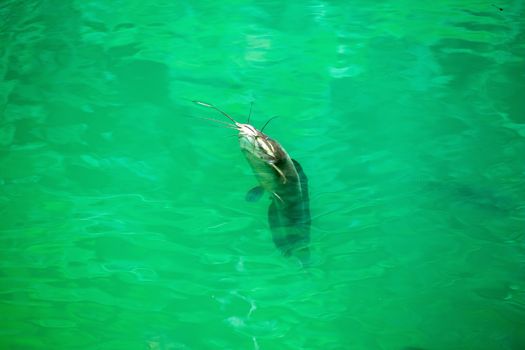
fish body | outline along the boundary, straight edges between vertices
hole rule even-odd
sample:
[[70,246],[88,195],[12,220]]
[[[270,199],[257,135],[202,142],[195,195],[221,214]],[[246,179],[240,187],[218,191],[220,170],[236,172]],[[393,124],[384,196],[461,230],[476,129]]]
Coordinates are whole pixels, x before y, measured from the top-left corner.
[[[268,208],[268,221],[272,234],[273,241],[277,248],[286,256],[296,256],[304,266],[309,263],[310,255],[309,245],[311,220],[308,187],[308,180],[301,166],[296,160],[292,159],[280,143],[263,133],[264,126],[260,131],[249,123],[240,123],[224,112],[213,105],[203,102],[193,101],[198,104],[216,110],[231,120],[233,124],[227,123],[227,127],[237,130],[240,148],[252,169],[259,185],[249,191],[246,198],[250,201],[258,200],[265,192],[269,194],[271,203]],[[214,120],[220,123],[224,122]]]
[[[259,183],[260,188],[269,193],[271,202],[268,211],[268,220],[274,243],[285,256],[296,256],[304,264],[308,263],[310,255],[309,247],[311,218],[310,213],[308,187],[308,180],[301,166],[296,160],[292,159],[286,151],[279,143],[249,124],[239,124],[239,144]],[[251,191],[258,192],[257,188]]]

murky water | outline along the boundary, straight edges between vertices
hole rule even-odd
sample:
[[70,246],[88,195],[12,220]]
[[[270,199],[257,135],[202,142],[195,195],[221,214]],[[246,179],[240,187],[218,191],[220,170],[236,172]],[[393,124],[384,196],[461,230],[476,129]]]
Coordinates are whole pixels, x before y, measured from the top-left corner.
[[[27,1],[3,1],[0,5],[0,264],[0,341],[3,349],[367,349],[448,349],[524,349],[525,341],[524,223],[525,219],[525,149],[524,2],[512,1],[498,4],[476,1],[425,3],[416,1],[364,2],[190,1]],[[296,260],[283,257],[272,243],[267,220],[268,199],[245,203],[245,193],[257,183],[231,131],[200,118],[223,118],[219,114],[191,103],[195,99],[213,103],[244,122],[253,100],[252,122],[260,128],[271,116],[279,115],[266,128],[302,165],[309,179],[312,217],[312,266],[304,270]]]

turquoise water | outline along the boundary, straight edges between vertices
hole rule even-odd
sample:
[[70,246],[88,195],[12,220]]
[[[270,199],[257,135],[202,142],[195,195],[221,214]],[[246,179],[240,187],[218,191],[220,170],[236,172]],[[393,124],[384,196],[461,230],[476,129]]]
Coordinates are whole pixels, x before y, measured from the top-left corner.
[[[525,3],[516,0],[494,5],[485,1],[306,1],[289,4],[275,1],[112,1],[1,1],[0,6],[0,264],[0,341],[2,349],[262,349],[353,349],[378,350],[525,349],[525,183],[525,65]],[[301,163],[309,179],[312,217],[311,266],[303,269],[294,258],[284,258],[272,243],[266,215],[269,200],[245,203],[245,193],[257,183],[231,131],[199,118],[224,118],[219,114],[189,102],[194,99],[213,103],[244,122],[253,100],[252,122],[259,127],[270,117],[278,115],[265,130]]]

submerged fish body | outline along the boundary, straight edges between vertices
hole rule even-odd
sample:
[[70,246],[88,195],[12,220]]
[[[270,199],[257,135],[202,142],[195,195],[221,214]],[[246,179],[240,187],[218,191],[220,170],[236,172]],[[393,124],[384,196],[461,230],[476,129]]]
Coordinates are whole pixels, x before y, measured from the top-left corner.
[[239,135],[240,146],[260,185],[259,189],[251,190],[261,194],[263,190],[270,193],[271,204],[268,209],[268,220],[272,234],[273,242],[285,256],[296,256],[304,264],[308,263],[310,254],[308,245],[310,240],[310,226],[311,222],[309,205],[308,180],[300,164],[291,158],[280,144],[252,126],[245,124],[241,124]]
[[309,248],[311,219],[310,214],[308,188],[308,180],[300,164],[291,158],[281,145],[277,141],[272,139],[262,132],[264,126],[260,131],[248,123],[240,123],[223,111],[211,104],[198,101],[192,101],[198,105],[216,110],[230,120],[233,124],[226,123],[213,119],[213,121],[223,124],[227,127],[238,131],[240,147],[252,169],[260,185],[247,192],[247,200],[254,201],[261,197],[264,192],[269,192],[271,203],[268,209],[268,219],[273,241],[285,256],[296,256],[304,266],[309,262],[310,252]]

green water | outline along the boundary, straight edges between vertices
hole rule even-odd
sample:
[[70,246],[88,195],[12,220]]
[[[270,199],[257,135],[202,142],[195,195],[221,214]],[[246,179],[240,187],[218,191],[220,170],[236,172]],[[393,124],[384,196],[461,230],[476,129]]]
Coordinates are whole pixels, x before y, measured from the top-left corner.
[[[489,1],[265,1],[131,1],[3,0],[0,4],[0,349],[150,349],[353,349],[378,350],[525,349],[525,97],[525,4],[518,0],[502,2],[503,12]],[[252,122],[259,127],[271,116],[279,115],[266,129],[303,167],[309,179],[312,217],[312,267],[302,269],[296,260],[283,257],[272,243],[266,216],[268,200],[247,204],[244,194],[257,183],[231,131],[198,117],[225,119],[219,114],[191,103],[192,98],[213,103],[244,122],[253,100]]]

